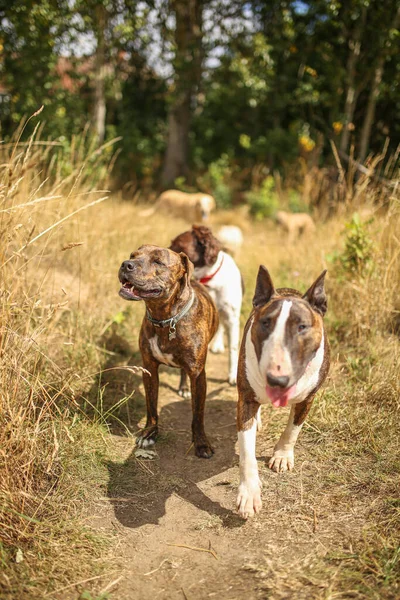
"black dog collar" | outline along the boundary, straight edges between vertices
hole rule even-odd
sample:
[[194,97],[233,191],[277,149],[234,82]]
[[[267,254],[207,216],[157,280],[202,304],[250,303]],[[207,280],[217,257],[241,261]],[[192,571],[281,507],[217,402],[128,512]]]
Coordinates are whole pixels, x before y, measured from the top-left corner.
[[185,316],[192,306],[194,301],[194,293],[192,289],[191,297],[188,302],[184,307],[178,314],[173,317],[163,320],[157,320],[152,317],[146,308],[146,318],[153,324],[157,327],[163,328],[169,326],[169,334],[168,336],[169,340],[173,340],[176,336],[176,324]]

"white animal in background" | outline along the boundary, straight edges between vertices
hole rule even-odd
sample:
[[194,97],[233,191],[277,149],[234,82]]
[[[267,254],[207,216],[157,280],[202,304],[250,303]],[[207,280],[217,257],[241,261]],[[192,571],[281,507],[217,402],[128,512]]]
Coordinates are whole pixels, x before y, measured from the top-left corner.
[[240,318],[243,290],[243,283],[240,271],[232,257],[221,249],[221,244],[208,227],[193,225],[191,230],[183,233],[172,240],[170,248],[177,253],[184,252],[194,264],[194,276],[201,283],[206,286],[218,309],[220,320],[220,324],[210,347],[211,351],[215,353],[220,353],[224,351],[224,332],[227,331],[229,348],[229,369],[228,380],[231,385],[236,385],[240,330]]
[[208,221],[210,214],[216,207],[215,199],[210,195],[202,193],[188,193],[173,189],[164,192],[159,196],[152,208],[142,211],[139,215],[145,217],[153,215],[157,211],[161,211],[174,216],[180,217],[190,222],[195,222],[199,223]]
[[232,225],[222,225],[217,231],[216,235],[217,239],[221,242],[223,249],[228,252],[233,256],[237,256],[243,244],[243,235],[242,231],[238,226]]

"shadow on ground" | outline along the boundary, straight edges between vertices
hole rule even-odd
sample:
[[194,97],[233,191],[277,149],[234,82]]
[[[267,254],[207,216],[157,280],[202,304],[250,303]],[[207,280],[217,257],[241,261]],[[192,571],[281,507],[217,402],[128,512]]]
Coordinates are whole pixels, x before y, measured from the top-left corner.
[[155,460],[144,460],[135,456],[134,435],[138,430],[138,422],[144,420],[146,412],[141,372],[134,373],[125,366],[141,366],[141,352],[134,352],[125,339],[117,333],[117,327],[113,327],[112,332],[101,342],[108,358],[82,404],[87,415],[105,423],[112,434],[120,437],[126,454],[126,445],[132,448],[130,456],[123,462],[111,462],[107,465],[109,473],[108,495],[118,521],[126,527],[136,528],[148,523],[157,524],[164,514],[167,500],[173,495],[177,495],[199,509],[222,519],[224,527],[234,527],[242,524],[241,520],[228,509],[204,494],[198,484],[216,476],[217,481],[211,485],[224,486],[227,491],[232,482],[222,474],[237,464],[234,447],[237,438],[236,429],[236,391],[217,375],[226,368],[227,357],[212,357],[214,376],[208,377],[208,391],[206,405],[206,432],[215,450],[214,456],[210,460],[197,458],[191,446],[191,402],[178,397],[179,370],[160,366],[159,417],[160,435],[156,445],[157,456]]
[[234,447],[236,439],[235,414],[236,408],[235,402],[227,400],[208,399],[206,406],[206,431],[215,450],[214,456],[210,459],[200,459],[195,456],[191,444],[191,406],[188,400],[176,398],[162,408],[160,414],[161,434],[156,446],[157,458],[152,461],[137,459],[134,448],[125,463],[108,463],[109,475],[108,495],[114,508],[116,518],[123,526],[134,528],[150,523],[157,524],[164,515],[166,502],[171,495],[175,494],[203,511],[221,518],[225,527],[241,526],[242,521],[228,509],[215,502],[205,495],[197,484],[221,474],[215,485],[226,486],[232,485],[229,479],[223,477],[223,473],[236,464],[236,460]]

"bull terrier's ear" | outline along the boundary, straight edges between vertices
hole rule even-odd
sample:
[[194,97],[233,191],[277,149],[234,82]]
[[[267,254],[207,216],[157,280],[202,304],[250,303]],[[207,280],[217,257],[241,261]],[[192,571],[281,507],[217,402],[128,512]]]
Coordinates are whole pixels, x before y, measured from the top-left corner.
[[324,284],[325,276],[328,270],[324,270],[314,283],[311,286],[304,295],[303,297],[311,306],[315,311],[324,316],[327,310],[327,299],[325,291]]
[[193,264],[188,257],[184,252],[180,252],[179,255],[181,258],[182,264],[184,269],[184,273],[183,277],[184,281],[184,284],[187,285],[191,279],[194,268]]
[[267,269],[262,265],[260,265],[257,277],[255,292],[253,299],[253,303],[254,309],[264,305],[269,302],[272,297],[275,293],[275,289],[272,282],[270,275]]

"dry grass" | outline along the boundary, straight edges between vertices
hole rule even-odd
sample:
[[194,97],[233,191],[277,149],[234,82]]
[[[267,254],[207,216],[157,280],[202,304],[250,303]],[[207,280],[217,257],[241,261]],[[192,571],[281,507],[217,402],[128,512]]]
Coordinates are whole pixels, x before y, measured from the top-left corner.
[[[59,258],[64,243],[78,241],[80,216],[104,199],[104,192],[92,192],[94,178],[101,185],[110,157],[97,164],[101,153],[86,157],[91,167],[91,178],[85,174],[85,161],[81,156],[85,145],[83,137],[67,159],[57,146],[36,141],[37,126],[28,143],[1,147],[0,198],[1,322],[0,409],[0,559],[2,563],[0,594],[2,598],[37,598],[43,593],[90,571],[104,541],[77,522],[89,490],[102,483],[101,456],[105,454],[104,437],[100,427],[87,422],[79,412],[75,397],[76,382],[82,375],[68,360],[66,340],[77,335],[79,348],[87,344],[87,330],[79,330],[77,310],[81,299],[79,278],[61,275],[62,285],[54,289],[54,278],[59,275],[59,263],[64,262],[61,273],[75,260]],[[94,355],[85,359],[85,365],[95,370],[102,362]],[[66,163],[70,166],[69,176],[61,174]]]
[[[131,374],[115,378],[115,407],[102,406],[103,383],[95,373],[125,361],[131,349],[135,349],[142,308],[118,300],[117,268],[130,251],[146,241],[165,245],[188,225],[180,220],[169,221],[157,215],[150,220],[140,219],[136,206],[111,199],[88,206],[107,195],[104,191],[93,192],[93,186],[104,189],[112,153],[109,148],[85,160],[85,141],[76,139],[68,155],[57,156],[58,146],[42,146],[32,138],[31,143],[2,149],[0,222],[1,292],[0,445],[0,596],[6,598],[34,598],[99,572],[93,558],[101,555],[106,541],[81,524],[86,502],[105,483],[101,457],[108,451],[103,426],[118,420],[121,408],[133,407]],[[290,286],[305,290],[323,268],[328,267],[329,322],[333,359],[331,377],[306,429],[305,440],[331,467],[314,480],[329,512],[330,503],[361,506],[366,515],[362,538],[346,538],[336,552],[304,564],[283,579],[284,564],[247,565],[247,572],[270,582],[279,598],[296,589],[299,597],[306,597],[310,581],[324,591],[318,597],[395,598],[399,571],[398,436],[400,386],[399,382],[398,291],[400,283],[400,205],[395,189],[384,211],[375,211],[372,222],[361,226],[374,243],[369,268],[345,272],[335,254],[342,255],[345,241],[344,224],[351,217],[353,197],[359,208],[367,204],[370,185],[363,180],[346,199],[345,213],[319,225],[316,236],[305,244],[289,246],[270,222],[253,224],[240,215],[247,239],[239,260],[245,278],[246,290],[243,322],[249,313],[258,264],[267,265],[277,286]],[[220,212],[215,217],[216,224],[237,222],[237,214]],[[81,410],[90,406],[93,418],[90,422]],[[220,523],[208,521],[198,527],[217,528]]]

